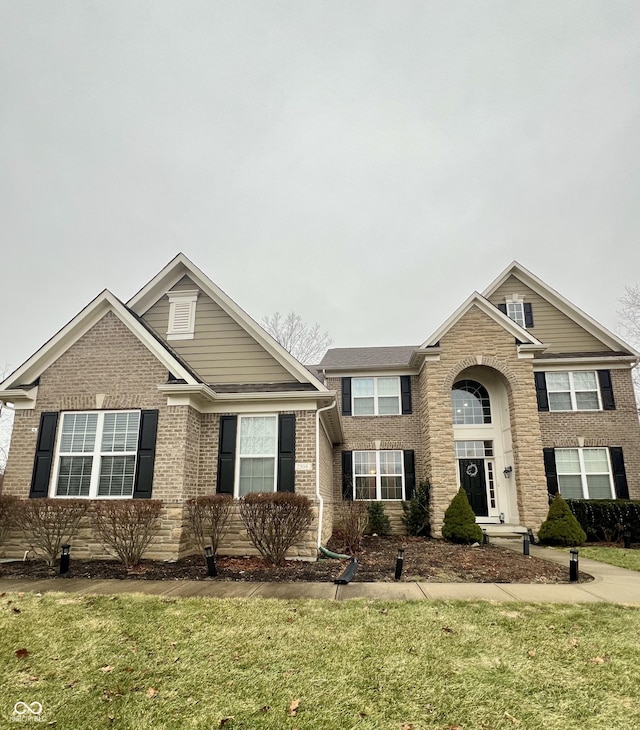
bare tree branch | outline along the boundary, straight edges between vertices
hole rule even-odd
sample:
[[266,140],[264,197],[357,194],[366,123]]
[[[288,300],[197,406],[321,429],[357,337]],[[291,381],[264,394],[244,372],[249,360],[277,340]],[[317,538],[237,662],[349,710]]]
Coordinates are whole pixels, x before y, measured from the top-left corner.
[[[4,473],[7,461],[10,441],[13,427],[14,413],[13,409],[8,407],[0,399],[0,485],[1,483],[1,477]],[[8,365],[0,366],[0,383],[4,380],[12,370]]]
[[[620,299],[621,307],[618,311],[620,329],[636,348],[640,350],[640,286],[625,286],[625,294]],[[637,365],[632,372],[637,403],[640,403],[640,371]]]
[[318,322],[311,326],[305,323],[299,315],[292,311],[283,318],[279,311],[270,317],[263,317],[262,324],[265,330],[291,354],[302,363],[307,365],[318,363],[332,342],[327,331],[322,334]]

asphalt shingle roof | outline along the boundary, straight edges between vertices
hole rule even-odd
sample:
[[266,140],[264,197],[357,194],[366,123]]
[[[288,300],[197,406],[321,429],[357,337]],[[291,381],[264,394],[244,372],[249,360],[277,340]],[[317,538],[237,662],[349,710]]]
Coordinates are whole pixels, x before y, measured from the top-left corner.
[[335,348],[329,349],[322,360],[316,367],[320,371],[324,368],[330,369],[343,368],[348,369],[362,367],[389,367],[393,366],[404,367],[408,366],[411,355],[420,345],[412,345],[410,346],[375,347]]

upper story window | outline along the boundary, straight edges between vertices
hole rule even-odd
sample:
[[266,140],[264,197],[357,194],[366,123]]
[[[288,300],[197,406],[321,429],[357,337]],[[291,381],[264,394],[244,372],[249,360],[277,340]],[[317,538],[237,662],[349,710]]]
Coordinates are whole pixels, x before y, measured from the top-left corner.
[[102,411],[85,413],[81,412],[62,414],[58,443],[54,479],[56,497],[129,497],[133,495],[140,423],[140,411]]
[[276,488],[276,465],[278,426],[278,419],[276,415],[267,416],[240,416],[239,423],[239,445],[237,451],[238,467],[237,471],[238,477],[237,496],[242,497],[249,493],[260,492],[273,492]]
[[507,302],[507,316],[514,321],[519,325],[524,328],[525,327],[524,306],[524,302]]
[[401,413],[400,377],[367,377],[365,378],[351,378],[352,402],[352,412],[354,416],[363,415],[397,415]]
[[168,292],[169,304],[169,315],[167,335],[167,340],[194,339],[196,303],[198,296],[198,291],[174,291]]
[[454,424],[491,424],[491,412],[489,394],[484,386],[474,380],[461,380],[454,384],[452,391],[452,412]]
[[533,318],[532,303],[524,301],[523,297],[516,295],[506,299],[504,303],[498,304],[499,309],[522,328],[529,329],[534,326]]
[[574,372],[546,372],[546,383],[550,411],[595,410],[600,410],[601,406],[599,395],[598,380],[595,371],[578,371]]

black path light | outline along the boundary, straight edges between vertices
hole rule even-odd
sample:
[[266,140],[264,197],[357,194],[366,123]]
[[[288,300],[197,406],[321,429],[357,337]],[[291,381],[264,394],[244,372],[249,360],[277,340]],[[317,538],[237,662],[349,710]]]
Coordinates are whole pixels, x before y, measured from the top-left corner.
[[578,550],[572,549],[570,552],[570,561],[569,565],[570,573],[570,581],[574,582],[578,581],[579,573],[579,567]]
[[205,560],[206,558],[208,577],[217,577],[217,571],[213,549],[211,545],[205,546]]
[[70,544],[64,544],[60,547],[62,551],[60,561],[60,575],[65,575],[69,572],[70,564]]
[[530,538],[528,533],[524,533],[526,534],[523,534],[523,555],[528,556],[530,553]]
[[403,546],[398,549],[398,553],[396,562],[394,578],[395,580],[399,580],[401,576],[403,568],[404,560],[404,555],[405,547]]
[[489,536],[486,529],[482,529],[482,544],[485,545],[489,544]]
[[630,527],[627,526],[624,530],[623,534],[624,544],[624,548],[626,549],[630,549],[631,547],[631,531]]

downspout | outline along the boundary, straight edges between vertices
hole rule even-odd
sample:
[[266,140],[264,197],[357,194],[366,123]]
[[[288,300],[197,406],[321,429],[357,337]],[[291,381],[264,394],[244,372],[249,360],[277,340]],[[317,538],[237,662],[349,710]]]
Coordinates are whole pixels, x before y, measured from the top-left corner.
[[322,526],[324,507],[324,501],[321,495],[320,490],[320,413],[331,409],[337,406],[337,400],[334,400],[331,404],[316,411],[316,497],[319,503],[318,514],[318,525],[317,546],[321,547]]

